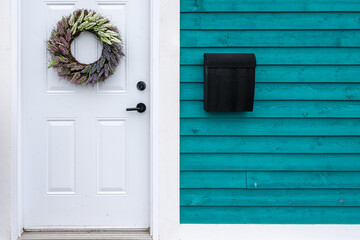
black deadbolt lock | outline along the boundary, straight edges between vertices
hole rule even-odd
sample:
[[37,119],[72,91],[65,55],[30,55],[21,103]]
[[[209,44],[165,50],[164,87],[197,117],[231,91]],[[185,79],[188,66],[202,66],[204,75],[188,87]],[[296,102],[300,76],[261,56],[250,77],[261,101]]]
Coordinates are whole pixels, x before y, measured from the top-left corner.
[[137,84],[137,89],[140,91],[142,91],[146,89],[146,85],[145,82],[141,81],[140,80]]

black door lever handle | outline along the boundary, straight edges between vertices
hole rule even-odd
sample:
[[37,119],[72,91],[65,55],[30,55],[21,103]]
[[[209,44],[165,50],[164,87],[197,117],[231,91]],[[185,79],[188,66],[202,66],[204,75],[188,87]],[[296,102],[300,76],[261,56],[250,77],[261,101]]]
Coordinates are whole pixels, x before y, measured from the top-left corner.
[[126,111],[139,111],[137,112],[142,113],[146,111],[146,105],[144,103],[140,103],[134,108],[126,108]]

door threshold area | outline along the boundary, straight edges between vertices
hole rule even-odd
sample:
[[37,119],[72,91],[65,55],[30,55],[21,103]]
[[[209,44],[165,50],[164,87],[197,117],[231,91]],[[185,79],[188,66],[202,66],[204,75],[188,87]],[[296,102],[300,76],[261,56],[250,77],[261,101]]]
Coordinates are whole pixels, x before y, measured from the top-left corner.
[[132,229],[110,230],[83,230],[79,229],[79,230],[74,229],[68,230],[49,230],[36,230],[24,231],[19,240],[70,240],[68,239],[76,240],[81,239],[96,240],[152,240],[152,237],[150,236],[149,229]]

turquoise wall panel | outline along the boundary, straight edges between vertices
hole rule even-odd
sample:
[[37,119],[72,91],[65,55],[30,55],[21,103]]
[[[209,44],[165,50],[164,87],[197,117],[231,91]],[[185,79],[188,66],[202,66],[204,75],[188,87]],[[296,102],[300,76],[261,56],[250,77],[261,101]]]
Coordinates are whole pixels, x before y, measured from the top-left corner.
[[[356,0],[181,0],[180,116],[180,223],[220,223],[291,224],[360,224],[360,57],[360,3]],[[257,60],[254,111],[243,113],[206,113],[203,108],[203,53],[255,53]]]

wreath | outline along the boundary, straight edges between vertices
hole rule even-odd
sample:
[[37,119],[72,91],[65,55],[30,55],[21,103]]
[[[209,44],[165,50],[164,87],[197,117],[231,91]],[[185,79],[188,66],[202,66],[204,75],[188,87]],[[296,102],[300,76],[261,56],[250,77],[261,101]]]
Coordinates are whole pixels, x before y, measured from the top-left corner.
[[[68,16],[64,17],[57,23],[56,27],[52,30],[51,35],[47,43],[47,47],[48,51],[51,56],[51,61],[48,67],[56,68],[58,71],[58,75],[67,79],[72,83],[77,84],[92,84],[93,86],[98,82],[102,82],[112,75],[123,57],[125,56],[123,50],[122,41],[118,30],[108,19],[103,17],[98,13],[92,10],[83,10],[77,10]],[[71,49],[71,45],[74,39],[80,35],[82,31],[87,31],[93,33],[99,38],[103,46],[102,53],[99,59],[93,63],[87,64],[80,63],[72,54]]]

